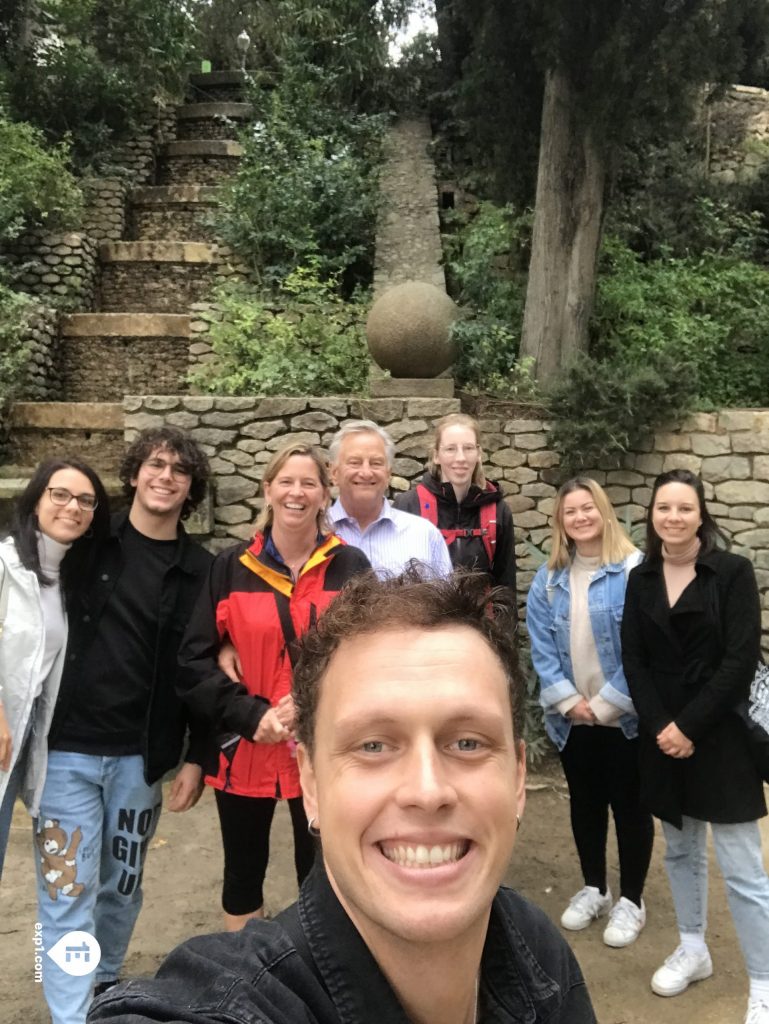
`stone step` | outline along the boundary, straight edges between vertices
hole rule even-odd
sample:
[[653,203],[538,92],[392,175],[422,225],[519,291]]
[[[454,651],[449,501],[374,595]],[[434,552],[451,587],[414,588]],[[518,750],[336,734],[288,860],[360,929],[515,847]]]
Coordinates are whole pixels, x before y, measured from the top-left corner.
[[190,75],[188,80],[190,93],[193,98],[210,101],[228,101],[239,100],[244,91],[245,79],[244,71],[238,70],[230,70],[228,71],[216,71],[205,73],[198,73]]
[[177,136],[179,140],[236,140],[239,130],[253,115],[253,107],[250,103],[236,102],[200,102],[183,105],[177,108]]
[[138,312],[187,313],[190,303],[200,301],[214,283],[220,256],[216,247],[203,243],[180,241],[135,241],[104,243],[98,248],[101,261],[100,306],[105,312]]
[[214,239],[213,231],[209,221],[212,211],[216,208],[218,191],[217,187],[205,185],[148,186],[131,192],[128,235],[132,240],[198,240],[205,241]]
[[239,161],[243,155],[243,146],[238,142],[227,140],[183,140],[167,143],[161,147],[159,154],[158,184],[163,185],[198,184],[207,185],[217,185],[237,170]]
[[61,321],[61,373],[64,392],[73,402],[120,402],[125,393],[180,394],[186,392],[189,361],[190,317],[185,315],[154,313],[92,313],[64,315]]
[[34,466],[44,458],[60,455],[78,455],[100,472],[113,472],[124,452],[124,412],[122,403],[72,403],[68,402],[44,403],[15,403],[11,411],[11,426],[8,457],[8,463],[18,466]]

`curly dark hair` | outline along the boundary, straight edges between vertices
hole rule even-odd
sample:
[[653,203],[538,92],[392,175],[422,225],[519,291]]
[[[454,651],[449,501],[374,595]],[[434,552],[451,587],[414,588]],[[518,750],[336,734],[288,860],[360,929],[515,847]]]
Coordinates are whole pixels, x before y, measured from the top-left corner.
[[208,458],[197,443],[184,431],[174,426],[165,425],[144,429],[129,447],[120,466],[119,475],[125,495],[132,501],[136,489],[130,481],[137,477],[140,467],[152,454],[158,448],[165,449],[178,455],[180,463],[187,469],[191,477],[190,492],[182,507],[181,519],[186,519],[203,499],[210,476],[210,469]]
[[87,585],[95,556],[100,544],[109,533],[110,525],[110,511],[108,495],[97,473],[79,457],[64,456],[46,459],[37,466],[25,489],[16,501],[10,533],[22,565],[35,574],[41,587],[51,585],[52,581],[46,577],[41,567],[37,538],[39,526],[36,509],[48,486],[51,478],[58,470],[71,468],[80,472],[91,482],[97,502],[90,528],[85,535],[74,541],[61,563],[61,585],[64,593],[69,596],[78,589]]
[[425,579],[415,565],[396,577],[379,579],[372,570],[350,580],[313,627],[299,641],[299,657],[294,671],[293,692],[296,709],[297,735],[313,757],[315,722],[322,682],[332,657],[346,638],[400,629],[441,629],[452,625],[469,627],[479,633],[499,659],[506,676],[515,738],[523,738],[525,689],[519,666],[514,633],[508,628],[511,612],[509,591],[501,587],[489,589],[487,574],[459,570],[446,579]]

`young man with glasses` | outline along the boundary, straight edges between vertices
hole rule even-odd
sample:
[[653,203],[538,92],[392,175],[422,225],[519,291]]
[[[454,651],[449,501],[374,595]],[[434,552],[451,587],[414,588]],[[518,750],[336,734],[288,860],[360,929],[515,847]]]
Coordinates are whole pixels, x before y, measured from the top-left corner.
[[[94,575],[75,606],[68,609],[70,627],[65,666],[50,734],[48,771],[36,829],[39,919],[46,951],[72,930],[86,932],[98,941],[102,959],[93,975],[73,976],[44,956],[43,985],[53,1024],[84,1024],[94,987],[100,992],[116,982],[142,901],[141,881],[144,859],[161,811],[161,778],[180,763],[187,729],[186,713],[175,692],[176,658],[183,631],[212,557],[188,537],[180,523],[203,499],[209,475],[208,460],[195,442],[175,427],[145,429],[128,449],[119,473],[131,507],[112,518],[111,533],[98,554]],[[171,787],[169,809],[182,812],[195,804],[201,792],[201,770],[192,745]]]

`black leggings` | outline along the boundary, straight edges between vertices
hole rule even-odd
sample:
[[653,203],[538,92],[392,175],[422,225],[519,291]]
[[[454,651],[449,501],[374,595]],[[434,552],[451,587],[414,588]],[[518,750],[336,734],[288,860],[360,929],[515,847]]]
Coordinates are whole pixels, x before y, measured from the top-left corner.
[[[250,914],[263,906],[263,885],[269,858],[270,830],[277,799],[242,796],[215,789],[215,794],[221,829],[224,852],[224,877],[222,895],[222,905],[225,912],[232,915]],[[313,865],[315,854],[315,840],[308,834],[302,796],[288,800],[294,835],[294,857],[298,883],[301,884]]]
[[618,727],[572,726],[567,743],[560,755],[570,795],[572,829],[586,885],[597,887],[602,893],[606,891],[606,847],[608,831],[608,808],[612,810],[617,838],[620,870],[620,895],[639,905],[650,863],[654,833],[652,816],[641,807],[637,739],[629,741]]

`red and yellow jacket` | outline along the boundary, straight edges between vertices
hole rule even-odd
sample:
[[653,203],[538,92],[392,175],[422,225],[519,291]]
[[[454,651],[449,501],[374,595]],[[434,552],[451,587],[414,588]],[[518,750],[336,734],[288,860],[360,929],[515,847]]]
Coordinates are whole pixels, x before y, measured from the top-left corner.
[[[265,548],[265,536],[259,533],[249,547],[237,545],[217,555],[190,620],[179,654],[181,669],[179,692],[195,721],[208,726],[210,740],[204,766],[206,784],[243,796],[292,798],[301,795],[294,749],[289,743],[259,744],[251,741],[263,714],[291,690],[292,676],[291,663],[275,595],[285,595],[297,637],[310,627],[352,576],[370,567],[364,554],[332,535],[322,540],[294,583],[286,566],[273,558]],[[240,657],[243,679],[241,684],[230,681],[217,665],[219,646],[226,637],[233,643]]]

